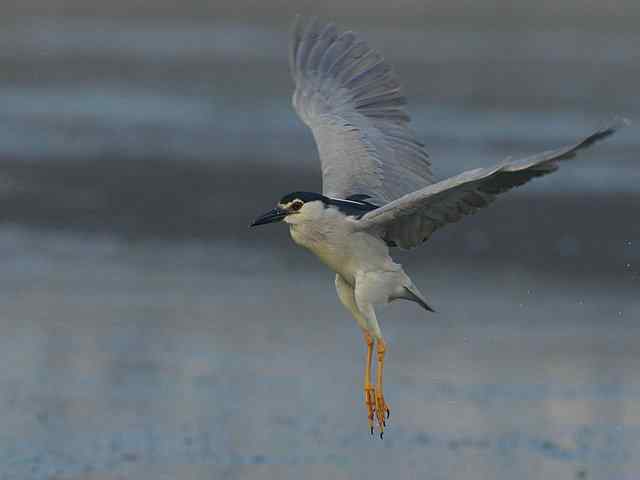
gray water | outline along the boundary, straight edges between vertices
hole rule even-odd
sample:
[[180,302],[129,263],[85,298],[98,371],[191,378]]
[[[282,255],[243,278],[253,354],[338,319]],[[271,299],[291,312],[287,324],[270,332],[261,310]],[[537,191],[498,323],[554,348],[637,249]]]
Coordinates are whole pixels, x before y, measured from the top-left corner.
[[[19,17],[0,32],[0,258],[0,362],[0,479],[204,478],[576,478],[633,479],[640,473],[640,373],[640,233],[639,154],[638,127],[632,127],[549,176],[505,197],[486,211],[437,233],[424,249],[397,255],[439,313],[427,315],[410,304],[395,304],[379,313],[389,347],[385,391],[393,413],[384,441],[368,434],[361,389],[364,349],[359,330],[335,298],[332,276],[308,254],[294,247],[283,228],[247,229],[247,223],[290,190],[319,188],[314,141],[290,109],[285,26],[223,18],[203,21],[45,17]],[[618,114],[640,119],[638,32],[620,29],[586,30],[572,25],[543,29],[486,29],[472,23],[429,27],[363,24],[358,26],[398,67],[407,88],[415,129],[427,144],[438,176],[571,142]]]

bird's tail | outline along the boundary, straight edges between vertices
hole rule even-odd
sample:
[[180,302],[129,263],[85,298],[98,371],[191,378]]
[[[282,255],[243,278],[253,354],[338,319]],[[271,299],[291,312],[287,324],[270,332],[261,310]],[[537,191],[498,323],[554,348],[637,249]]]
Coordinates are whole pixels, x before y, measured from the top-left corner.
[[435,313],[435,310],[429,305],[424,297],[420,291],[412,284],[404,287],[404,295],[399,297],[417,303],[427,311]]

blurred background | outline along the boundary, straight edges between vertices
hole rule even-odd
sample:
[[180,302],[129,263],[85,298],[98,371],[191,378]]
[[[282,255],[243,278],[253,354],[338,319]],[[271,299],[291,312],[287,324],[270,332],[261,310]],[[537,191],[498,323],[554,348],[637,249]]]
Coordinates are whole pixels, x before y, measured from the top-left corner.
[[[504,1],[330,0],[325,2],[196,0],[170,1],[23,0],[0,5],[0,419],[0,479],[320,478],[543,479],[636,479],[640,474],[640,146],[637,126],[640,119],[640,4],[636,1]],[[289,191],[321,189],[313,138],[290,108],[291,83],[287,63],[288,28],[295,13],[314,13],[360,32],[394,64],[404,82],[416,133],[427,145],[437,177],[569,143],[620,114],[637,122],[552,175],[502,197],[491,208],[439,232],[421,250],[397,255],[439,313],[429,316],[412,304],[399,303],[378,312],[389,346],[385,390],[393,414],[384,441],[368,434],[361,387],[364,347],[358,327],[334,295],[333,276],[312,255],[293,246],[283,225],[249,230],[247,224]]]

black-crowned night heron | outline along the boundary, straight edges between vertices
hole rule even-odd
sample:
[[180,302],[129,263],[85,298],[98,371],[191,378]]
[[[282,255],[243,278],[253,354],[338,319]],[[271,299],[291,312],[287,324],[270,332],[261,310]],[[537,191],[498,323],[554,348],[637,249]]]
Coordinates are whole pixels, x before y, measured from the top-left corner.
[[[560,161],[572,158],[577,152],[614,133],[626,121],[619,120],[572,145],[517,160],[506,160],[494,166],[472,170],[441,181],[433,179],[428,154],[409,128],[409,117],[403,107],[405,101],[399,82],[390,65],[354,32],[340,33],[333,24],[319,22],[316,18],[305,21],[298,17],[291,32],[290,67],[296,86],[292,104],[299,116],[312,131],[319,151],[322,170],[323,193],[293,192],[281,198],[276,208],[256,219],[251,226],[280,221],[288,222],[293,240],[314,253],[336,273],[335,284],[339,299],[355,318],[363,332],[367,348],[364,378],[364,394],[371,434],[377,422],[381,437],[390,411],[383,395],[383,369],[386,346],[376,316],[374,306],[400,299],[416,302],[426,310],[432,311],[425,298],[401,267],[389,255],[389,247],[412,248],[426,241],[435,230],[491,203],[497,195],[557,169]],[[377,365],[375,387],[371,381],[371,365],[374,342],[376,343]]]

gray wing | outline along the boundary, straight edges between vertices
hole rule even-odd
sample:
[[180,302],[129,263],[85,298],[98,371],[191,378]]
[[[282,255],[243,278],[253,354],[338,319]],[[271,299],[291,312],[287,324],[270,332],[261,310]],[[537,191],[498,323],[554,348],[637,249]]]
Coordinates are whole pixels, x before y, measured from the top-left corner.
[[392,68],[379,53],[372,49],[356,34],[349,31],[340,34],[333,24],[323,24],[316,19],[304,20],[298,16],[293,26],[290,56],[290,66],[296,89],[292,101],[297,114],[312,131],[320,154],[323,182],[323,193],[328,196],[343,198],[355,194],[369,195],[373,202],[387,203],[403,195],[433,183],[428,156],[422,144],[417,141],[408,124],[410,119],[403,107],[405,100],[400,88],[400,84]]
[[456,222],[466,215],[471,214],[491,203],[497,195],[527,182],[533,178],[548,174],[558,169],[558,161],[573,158],[577,152],[611,135],[619,128],[627,124],[627,120],[620,119],[610,126],[596,131],[576,144],[555,150],[548,151],[518,160],[508,160],[491,167],[471,170],[406,195],[382,207],[367,213],[357,223],[357,229],[370,231],[378,235],[390,244],[405,248],[412,248],[427,240],[435,230],[449,223]]

